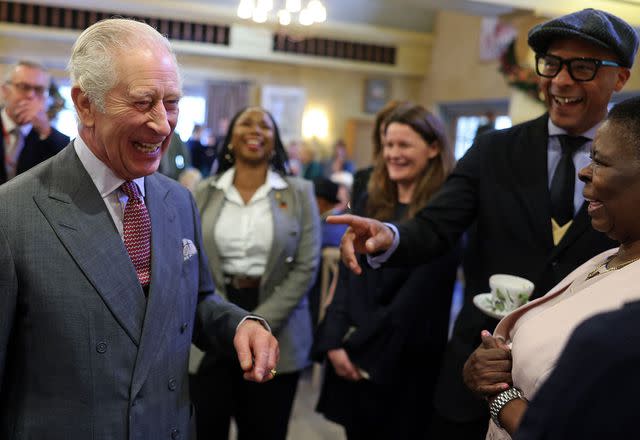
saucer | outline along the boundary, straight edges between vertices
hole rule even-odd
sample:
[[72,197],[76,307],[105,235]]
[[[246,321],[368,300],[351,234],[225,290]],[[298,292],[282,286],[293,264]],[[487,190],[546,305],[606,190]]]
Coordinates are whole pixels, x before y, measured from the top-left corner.
[[474,305],[484,313],[489,316],[497,319],[501,319],[506,316],[511,312],[507,311],[501,311],[495,310],[491,302],[492,293],[484,293],[474,296],[473,301]]

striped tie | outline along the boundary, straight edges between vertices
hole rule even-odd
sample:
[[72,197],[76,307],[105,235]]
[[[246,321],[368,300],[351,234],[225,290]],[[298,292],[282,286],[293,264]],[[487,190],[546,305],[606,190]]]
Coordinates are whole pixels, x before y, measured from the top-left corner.
[[142,286],[145,287],[149,285],[150,278],[151,236],[151,224],[148,211],[141,197],[136,183],[132,181],[128,181],[122,184],[121,189],[129,198],[125,207],[123,224],[124,228],[124,243],[133,264],[136,270],[137,276]]

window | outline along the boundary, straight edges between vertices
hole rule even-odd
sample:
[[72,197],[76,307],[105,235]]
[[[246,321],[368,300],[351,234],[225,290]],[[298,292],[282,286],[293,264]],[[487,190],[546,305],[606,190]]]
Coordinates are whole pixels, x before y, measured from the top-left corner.
[[58,88],[59,92],[65,101],[65,105],[60,111],[53,122],[56,129],[73,139],[77,136],[77,125],[76,114],[71,96],[71,87],[67,85],[59,85]]
[[179,119],[175,131],[185,143],[188,140],[193,130],[194,124],[205,124],[206,112],[206,99],[201,96],[190,95],[188,96],[183,96],[179,103]]
[[[489,122],[486,116],[461,116],[457,118],[455,141],[455,147],[454,151],[456,160],[461,158],[472,144],[477,133],[478,127]],[[511,120],[507,115],[496,116],[494,127],[496,129],[508,128],[512,126]]]
[[443,103],[439,105],[440,114],[447,127],[447,133],[454,146],[454,152],[456,160],[461,158],[472,144],[479,126],[488,123],[488,119],[487,115],[491,114],[495,116],[494,129],[510,128],[512,124],[510,118],[507,116],[509,101],[500,99],[495,100]]

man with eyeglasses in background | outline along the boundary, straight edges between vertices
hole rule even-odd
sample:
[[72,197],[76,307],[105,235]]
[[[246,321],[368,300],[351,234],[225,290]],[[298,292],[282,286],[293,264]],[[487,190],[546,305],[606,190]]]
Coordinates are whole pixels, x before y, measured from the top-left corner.
[[0,141],[0,151],[4,160],[4,166],[0,167],[0,184],[27,170],[53,156],[63,149],[70,141],[69,137],[61,133],[51,126],[46,112],[48,95],[51,80],[49,74],[43,66],[35,62],[23,60],[10,67],[1,88],[4,108],[0,111],[0,126],[2,130],[2,137]]
[[[466,389],[462,377],[462,369],[467,358],[480,343],[482,329],[493,330],[498,321],[485,315],[473,305],[473,296],[489,291],[488,280],[492,274],[504,273],[522,276],[536,283],[532,299],[547,292],[574,269],[593,256],[616,245],[591,227],[582,193],[584,184],[577,179],[576,172],[590,162],[588,155],[595,132],[607,113],[607,107],[613,93],[621,90],[629,78],[638,47],[638,36],[632,27],[623,20],[604,11],[586,9],[539,24],[530,30],[527,41],[537,55],[536,69],[541,78],[540,85],[549,111],[540,117],[505,130],[496,130],[479,136],[440,190],[425,208],[411,220],[401,225],[386,225],[371,219],[353,216],[329,217],[328,222],[349,224],[341,245],[343,263],[358,273],[359,267],[355,253],[367,253],[371,264],[403,265],[423,263],[449,250],[468,228],[469,232],[463,263],[465,278],[465,299],[446,351],[433,402],[437,415],[432,426],[432,438],[471,440],[484,438],[489,417],[487,403]],[[511,359],[508,349],[495,346],[503,351],[504,359]]]

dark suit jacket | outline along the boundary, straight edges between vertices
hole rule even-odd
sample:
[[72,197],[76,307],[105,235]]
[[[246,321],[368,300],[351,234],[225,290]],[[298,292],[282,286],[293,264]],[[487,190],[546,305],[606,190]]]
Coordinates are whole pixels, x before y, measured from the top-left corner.
[[[339,278],[333,300],[317,332],[313,356],[319,360],[331,349],[345,348],[352,362],[369,373],[371,382],[380,390],[394,390],[388,398],[393,400],[391,409],[389,401],[370,396],[366,405],[362,405],[363,391],[362,384],[358,385],[338,377],[329,363],[326,367],[326,373],[317,409],[331,420],[347,426],[359,425],[363,420],[388,421],[398,438],[405,438],[400,423],[426,426],[430,416],[428,404],[440,366],[440,361],[446,344],[452,294],[460,255],[457,247],[445,255],[420,266],[386,267],[376,270],[367,266],[364,255],[359,258],[364,271],[361,275],[352,274],[342,263],[339,270]],[[359,205],[366,206],[366,192]],[[419,417],[410,417],[417,409]],[[363,212],[356,206],[356,213]]]
[[0,438],[68,440],[103,439],[167,439],[188,438],[191,413],[188,391],[187,366],[193,331],[197,343],[203,348],[231,350],[236,326],[246,313],[223,301],[215,295],[206,257],[202,251],[200,225],[194,201],[184,188],[164,176],[154,174],[145,178],[146,202],[152,223],[151,282],[146,300],[122,240],[102,199],[71,145],[54,158],[0,186],[0,392]]
[[[49,137],[41,141],[39,135],[33,128],[25,139],[24,147],[18,159],[16,170],[16,174],[22,173],[60,152],[70,141],[69,137],[63,134],[52,127]],[[0,166],[0,184],[4,183],[7,179],[5,166]],[[5,140],[3,135],[0,139],[0,157],[4,159],[5,150],[4,145]],[[0,117],[0,131],[4,130],[3,129],[2,119]]]
[[352,188],[351,195],[351,204],[354,205],[360,202],[360,198],[367,192],[367,187],[374,167],[370,165],[369,167],[360,169],[356,171],[354,175]]
[[640,302],[633,302],[616,311],[601,314],[584,321],[573,333],[554,370],[533,399],[514,438],[516,440],[558,440],[581,439],[630,439],[638,437],[638,408],[637,397],[640,392],[640,327],[637,322],[640,315]]
[[490,275],[497,273],[513,274],[527,278],[535,283],[534,297],[541,296],[579,265],[593,256],[618,244],[592,229],[584,203],[559,245],[553,246],[547,168],[548,115],[504,130],[493,131],[478,137],[436,196],[412,221],[400,226],[400,245],[388,263],[396,265],[426,261],[450,249],[469,228],[468,242],[463,259],[465,278],[465,302],[455,324],[452,338],[448,346],[438,387],[435,404],[441,414],[452,420],[465,421],[486,417],[486,403],[474,397],[465,387],[462,380],[462,368],[467,358],[480,342],[479,334],[482,329],[493,330],[497,321],[482,314],[472,303],[473,295],[489,291],[488,282]]

